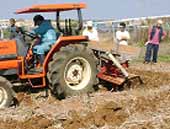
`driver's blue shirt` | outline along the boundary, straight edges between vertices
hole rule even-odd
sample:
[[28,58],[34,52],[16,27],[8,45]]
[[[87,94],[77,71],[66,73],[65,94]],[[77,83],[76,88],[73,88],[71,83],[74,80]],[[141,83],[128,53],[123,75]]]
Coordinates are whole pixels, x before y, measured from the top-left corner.
[[38,26],[38,27],[33,30],[34,33],[40,36],[40,43],[38,45],[34,46],[33,51],[33,53],[38,54],[43,54],[48,51],[49,51],[51,46],[56,42],[56,32],[54,28],[52,26],[50,22],[51,21],[45,20]]

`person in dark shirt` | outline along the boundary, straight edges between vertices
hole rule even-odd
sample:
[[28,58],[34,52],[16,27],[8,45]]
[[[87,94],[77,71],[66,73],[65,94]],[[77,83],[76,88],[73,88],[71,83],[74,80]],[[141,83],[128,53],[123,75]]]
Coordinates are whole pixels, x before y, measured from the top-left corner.
[[9,19],[10,25],[8,29],[9,29],[10,34],[9,38],[12,39],[16,38],[18,34],[17,29],[18,31],[18,28],[15,24],[16,22],[14,18],[11,18],[10,21]]
[[150,63],[151,59],[151,55],[152,57],[152,64],[156,64],[157,62],[159,47],[160,42],[165,38],[166,34],[167,33],[163,30],[162,26],[163,22],[162,20],[158,20],[156,25],[155,25],[151,28],[149,30],[148,36],[148,40],[146,44],[145,43],[146,47],[146,50],[144,62],[146,64]]

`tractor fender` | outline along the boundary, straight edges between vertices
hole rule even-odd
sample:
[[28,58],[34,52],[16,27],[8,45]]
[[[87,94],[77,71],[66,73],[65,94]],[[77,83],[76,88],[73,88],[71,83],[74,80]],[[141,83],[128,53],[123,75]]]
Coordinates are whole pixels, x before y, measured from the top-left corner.
[[43,68],[45,72],[46,73],[48,69],[48,64],[49,62],[52,58],[53,54],[60,50],[61,47],[66,46],[69,44],[75,44],[83,42],[87,42],[88,40],[89,39],[85,36],[61,36],[63,37],[59,37],[55,44],[53,45],[51,49],[48,53],[44,61]]

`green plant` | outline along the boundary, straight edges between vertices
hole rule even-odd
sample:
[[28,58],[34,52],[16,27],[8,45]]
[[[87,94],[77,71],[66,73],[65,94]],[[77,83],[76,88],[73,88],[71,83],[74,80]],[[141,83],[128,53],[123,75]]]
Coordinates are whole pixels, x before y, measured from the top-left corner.
[[159,61],[168,62],[170,62],[170,55],[160,55],[158,58]]
[[144,47],[145,46],[145,42],[141,40],[142,41],[137,42],[137,47]]
[[6,38],[4,39],[9,38],[10,34],[11,33],[7,30],[9,29],[5,29],[4,31],[3,29],[4,38]]

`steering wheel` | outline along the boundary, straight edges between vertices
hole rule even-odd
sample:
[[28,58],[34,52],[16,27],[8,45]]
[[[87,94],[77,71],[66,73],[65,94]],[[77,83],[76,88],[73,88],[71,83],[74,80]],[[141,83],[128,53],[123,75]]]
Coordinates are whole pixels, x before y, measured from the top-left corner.
[[27,31],[20,30],[20,32],[25,36],[23,37],[27,36],[31,38],[31,41],[29,40],[26,42],[29,47],[33,46],[35,43],[39,42],[40,38],[38,35]]
[[24,31],[23,34],[33,39],[40,38],[39,36],[33,33],[26,31]]
[[29,37],[33,39],[39,38],[41,37],[37,37],[39,36],[35,34],[24,30],[22,28],[18,27],[17,30],[17,31],[22,33],[24,35]]

